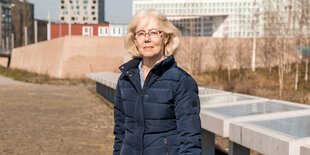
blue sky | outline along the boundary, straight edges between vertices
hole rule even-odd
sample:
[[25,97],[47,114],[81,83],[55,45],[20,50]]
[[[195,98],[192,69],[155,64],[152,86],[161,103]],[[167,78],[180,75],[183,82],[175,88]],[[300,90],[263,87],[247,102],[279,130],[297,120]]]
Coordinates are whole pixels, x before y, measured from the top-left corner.
[[[105,11],[105,20],[113,23],[128,23],[132,15],[132,0],[105,0],[105,6],[106,4]],[[58,21],[58,13],[59,9],[58,4],[59,0],[27,0],[30,2],[34,4],[35,6],[35,18],[40,19],[47,19],[48,13],[49,12],[50,12],[52,20],[54,21]]]

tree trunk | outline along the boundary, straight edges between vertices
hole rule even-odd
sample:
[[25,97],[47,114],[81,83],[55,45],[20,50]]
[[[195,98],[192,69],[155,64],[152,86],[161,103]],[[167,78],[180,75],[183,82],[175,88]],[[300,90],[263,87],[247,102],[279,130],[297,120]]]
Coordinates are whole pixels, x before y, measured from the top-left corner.
[[305,74],[305,81],[308,81],[308,58],[309,60],[308,56],[308,54],[306,60]]
[[296,68],[295,81],[295,91],[299,90],[298,89],[298,78],[299,66],[297,61],[296,64]]
[[299,48],[299,52],[296,52],[296,67],[295,82],[295,91],[299,90],[298,89],[299,77],[298,79],[299,69],[299,53],[302,53],[302,41],[300,38]]
[[231,74],[230,65],[228,65],[228,82],[231,82]]

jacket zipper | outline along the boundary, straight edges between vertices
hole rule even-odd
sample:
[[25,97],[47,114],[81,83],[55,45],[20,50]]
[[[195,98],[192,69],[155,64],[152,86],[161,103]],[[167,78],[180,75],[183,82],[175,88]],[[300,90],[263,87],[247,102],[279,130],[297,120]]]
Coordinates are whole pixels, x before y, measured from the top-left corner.
[[143,97],[146,89],[146,87],[152,75],[152,72],[150,71],[145,80],[145,82],[143,86],[142,93]]
[[168,146],[167,137],[164,137],[165,147],[166,155],[168,155]]

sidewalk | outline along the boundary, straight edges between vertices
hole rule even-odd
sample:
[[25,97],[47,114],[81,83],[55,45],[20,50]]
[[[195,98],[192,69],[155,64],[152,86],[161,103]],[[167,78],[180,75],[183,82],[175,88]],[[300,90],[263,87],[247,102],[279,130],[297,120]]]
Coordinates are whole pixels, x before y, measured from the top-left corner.
[[108,155],[112,154],[113,136],[113,110],[106,105],[95,92],[95,86],[85,87],[87,86],[57,86],[30,84],[19,82],[0,76],[0,154],[11,155],[11,154],[32,155],[68,155],[72,154],[91,155]]

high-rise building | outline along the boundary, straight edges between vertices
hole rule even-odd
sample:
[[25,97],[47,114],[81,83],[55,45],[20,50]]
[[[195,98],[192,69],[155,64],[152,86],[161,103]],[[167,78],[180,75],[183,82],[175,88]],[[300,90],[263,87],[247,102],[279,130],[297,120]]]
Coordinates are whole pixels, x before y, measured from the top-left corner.
[[98,24],[105,23],[104,14],[105,16],[104,2],[106,1],[102,0],[59,0],[59,19],[60,23],[83,24]]
[[[293,7],[292,11],[300,10],[297,0],[168,0],[133,0],[133,14],[144,8],[152,8],[158,10],[167,15],[168,19],[179,28],[183,36],[201,36],[224,37],[242,37],[240,38],[252,37],[255,28],[257,38],[258,37],[265,37],[271,34],[267,31],[268,21],[270,22],[276,15],[279,20],[278,23],[273,23],[274,25],[281,24],[289,18],[288,8]],[[293,18],[293,13],[290,17]]]

